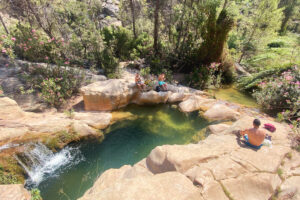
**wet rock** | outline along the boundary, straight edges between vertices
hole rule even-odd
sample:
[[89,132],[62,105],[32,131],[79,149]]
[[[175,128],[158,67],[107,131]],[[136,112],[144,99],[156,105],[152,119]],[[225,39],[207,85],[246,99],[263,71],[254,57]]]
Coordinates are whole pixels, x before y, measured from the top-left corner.
[[3,200],[30,200],[31,198],[31,196],[29,192],[24,188],[22,184],[14,184],[10,185],[0,185],[0,199]]

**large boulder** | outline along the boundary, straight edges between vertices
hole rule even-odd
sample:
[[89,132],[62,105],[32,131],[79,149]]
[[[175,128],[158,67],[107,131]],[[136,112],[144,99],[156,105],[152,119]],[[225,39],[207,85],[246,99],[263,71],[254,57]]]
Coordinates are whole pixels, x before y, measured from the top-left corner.
[[208,128],[209,133],[214,134],[222,134],[223,131],[227,130],[230,126],[231,125],[225,124],[216,124],[214,125],[209,125]]
[[7,97],[6,97],[1,98],[0,96],[0,120],[13,120],[24,117],[25,115],[25,114],[15,101]]
[[215,104],[215,105],[208,109],[203,115],[206,119],[211,121],[222,120],[237,120],[240,115],[238,112],[230,108],[229,107],[222,104]]
[[[119,175],[111,176],[109,183],[97,181],[92,188],[88,190],[80,200],[100,199],[111,200],[142,200],[157,200],[155,199],[164,200],[201,200],[203,199],[200,194],[198,190],[187,177],[179,173],[175,172],[169,172],[152,176],[146,175],[139,175],[129,178],[119,178]],[[120,170],[125,171],[121,168]],[[102,178],[100,177],[98,180]]]
[[169,96],[168,101],[170,103],[172,103],[181,102],[185,100],[191,96],[191,93],[173,93]]
[[205,140],[200,142],[200,144],[176,145],[169,145],[159,146],[152,150],[148,157],[146,159],[147,168],[153,173],[161,173],[169,171],[177,171],[182,173],[186,171],[193,166],[201,163],[205,162],[210,159],[215,158],[222,154],[232,152],[230,151],[236,150],[239,146],[236,141],[235,136],[227,135],[219,136],[215,135],[211,135]]
[[99,111],[108,111],[117,109],[128,105],[137,91],[137,89],[134,82],[130,82],[125,80],[119,79],[109,79],[111,80],[102,81],[93,83],[80,89],[82,95],[84,100],[85,110],[90,111],[90,110]]
[[23,87],[24,86],[20,81],[18,78],[14,77],[10,77],[6,78],[6,79],[2,81],[1,86],[4,92],[5,93],[7,94],[20,93],[20,87]]
[[172,92],[164,92],[148,91],[150,92],[145,92],[139,93],[136,97],[132,102],[138,104],[138,105],[153,104],[166,103],[171,93]]
[[31,198],[31,196],[29,192],[24,188],[22,184],[14,184],[10,185],[0,185],[0,199],[3,200],[30,200]]
[[217,102],[215,99],[208,99],[200,96],[194,95],[193,95],[179,104],[179,109],[183,112],[192,112],[198,110],[206,110],[212,106]]

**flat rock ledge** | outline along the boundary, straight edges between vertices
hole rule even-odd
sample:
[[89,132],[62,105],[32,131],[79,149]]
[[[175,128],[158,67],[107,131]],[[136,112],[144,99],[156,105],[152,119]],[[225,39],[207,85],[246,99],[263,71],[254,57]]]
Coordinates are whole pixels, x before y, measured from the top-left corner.
[[110,125],[112,116],[111,113],[103,112],[74,112],[69,115],[64,113],[38,113],[24,112],[18,105],[15,101],[7,97],[2,97],[0,100],[0,144],[5,142],[17,140],[21,140],[29,135],[33,136],[35,135],[37,136],[41,134],[46,135],[52,135],[58,133],[62,131],[67,131],[71,130],[76,132],[79,137],[92,136],[101,136],[102,132],[99,132],[99,129],[103,129]]
[[254,150],[245,146],[233,133],[236,130],[242,128],[250,128],[254,118],[244,115],[231,125],[223,124],[213,125],[208,128],[211,133],[205,140],[201,141],[197,144],[177,145],[165,145],[154,148],[148,156],[133,166],[126,165],[118,169],[110,169],[106,171],[98,178],[94,184],[79,200],[97,199],[116,200],[122,199],[123,200],[167,200],[171,199],[182,200],[230,200],[267,200],[275,197],[278,199],[299,199],[300,191],[300,157],[299,152],[291,150],[288,135],[291,130],[286,125],[277,123],[266,119],[261,119],[263,123],[272,123],[277,127],[277,131],[272,134],[273,146],[271,147],[264,146],[259,150]]

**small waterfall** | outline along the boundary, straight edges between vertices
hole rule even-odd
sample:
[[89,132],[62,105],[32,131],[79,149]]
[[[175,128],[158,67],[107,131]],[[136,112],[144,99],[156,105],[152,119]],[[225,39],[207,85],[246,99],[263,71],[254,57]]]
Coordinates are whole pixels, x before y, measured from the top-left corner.
[[18,162],[24,169],[27,173],[29,177],[26,181],[26,185],[31,186],[36,186],[49,176],[54,176],[58,174],[60,169],[63,167],[64,170],[68,168],[81,162],[84,158],[80,151],[78,147],[77,148],[68,146],[61,150],[60,152],[54,153],[44,145],[40,143],[31,143],[26,145],[24,153],[21,153],[15,156],[15,157]]

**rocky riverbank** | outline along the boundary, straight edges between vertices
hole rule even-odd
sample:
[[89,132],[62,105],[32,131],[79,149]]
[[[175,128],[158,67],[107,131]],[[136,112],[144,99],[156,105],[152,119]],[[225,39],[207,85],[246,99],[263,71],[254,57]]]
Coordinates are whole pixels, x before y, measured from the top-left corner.
[[[209,126],[207,130],[210,134],[207,138],[197,144],[179,145],[165,145],[154,148],[149,156],[133,166],[124,166],[119,169],[110,169],[102,174],[91,189],[89,189],[81,199],[203,199],[229,199],[264,200],[272,197],[279,197],[283,199],[287,196],[291,196],[295,199],[299,198],[300,172],[300,158],[299,153],[291,149],[289,135],[291,131],[288,126],[274,122],[273,119],[263,114],[239,105],[213,99],[204,92],[181,86],[169,85],[169,92],[158,92],[153,91],[141,92],[136,88],[134,81],[134,73],[126,70],[121,79],[101,80],[81,88],[81,92],[84,102],[85,111],[65,113],[53,112],[36,113],[23,111],[14,100],[7,97],[0,97],[0,145],[30,141],[41,141],[51,147],[55,148],[55,141],[61,146],[84,137],[94,136],[103,138],[103,133],[99,130],[107,127],[113,122],[111,111],[118,109],[132,103],[143,105],[166,103],[175,103],[182,112],[188,112],[199,111],[200,115],[210,121],[214,121],[215,125]],[[277,130],[272,136],[273,143],[272,147],[264,147],[257,152],[244,146],[233,133],[234,131],[251,127],[254,117],[260,118],[263,123],[271,123],[275,125]],[[4,200],[10,197],[1,195]]]

